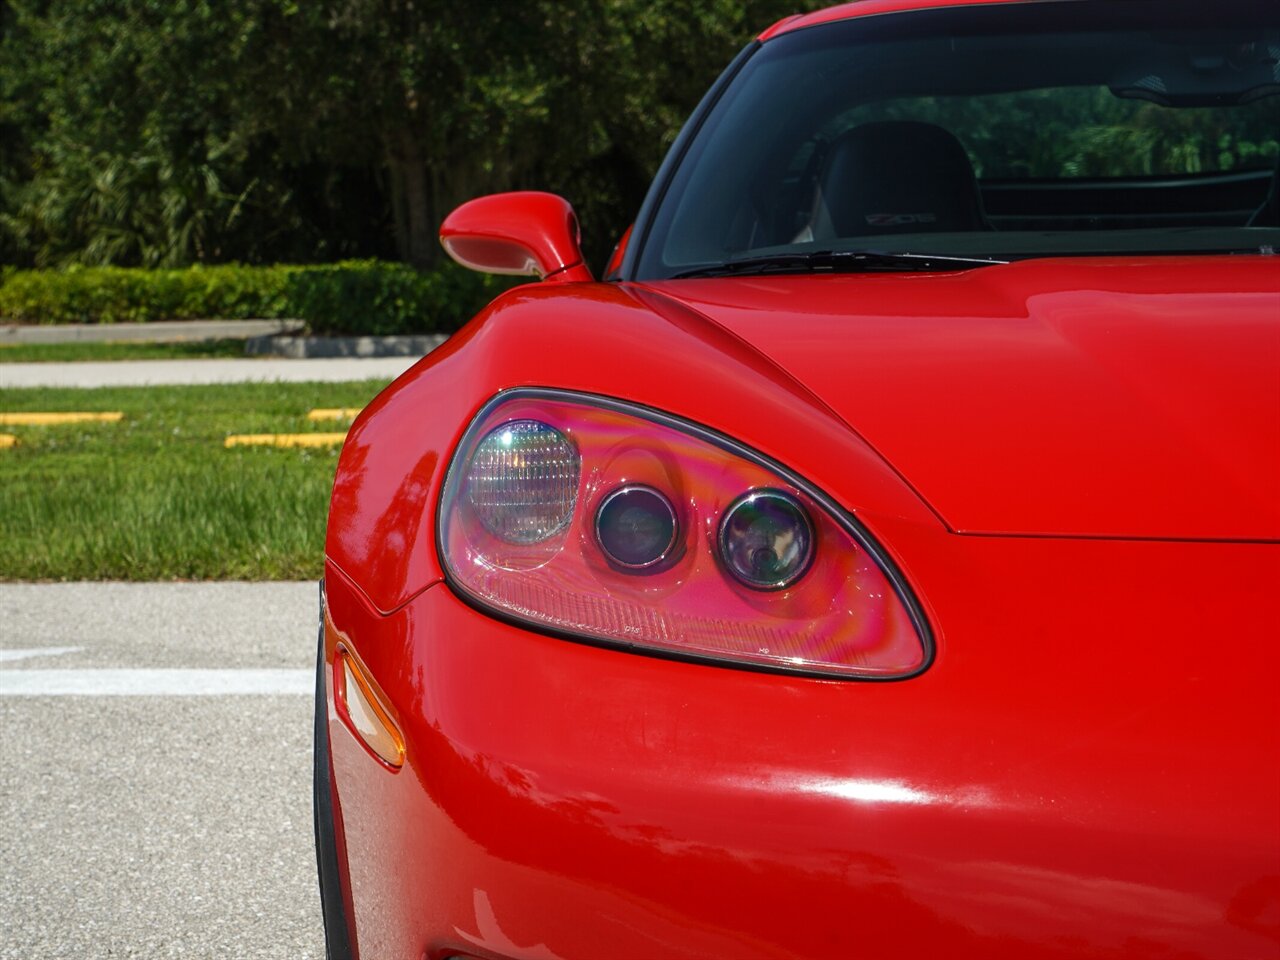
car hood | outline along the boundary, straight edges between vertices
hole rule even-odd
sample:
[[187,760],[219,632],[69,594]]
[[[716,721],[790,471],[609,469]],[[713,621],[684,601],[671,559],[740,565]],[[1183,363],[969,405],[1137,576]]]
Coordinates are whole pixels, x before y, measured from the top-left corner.
[[677,300],[751,344],[811,391],[879,452],[955,531],[974,534],[1237,540],[1280,540],[1280,262],[1272,257],[1190,257],[1112,260],[1033,260],[948,274],[880,274],[697,279],[645,283],[660,311],[662,296]]

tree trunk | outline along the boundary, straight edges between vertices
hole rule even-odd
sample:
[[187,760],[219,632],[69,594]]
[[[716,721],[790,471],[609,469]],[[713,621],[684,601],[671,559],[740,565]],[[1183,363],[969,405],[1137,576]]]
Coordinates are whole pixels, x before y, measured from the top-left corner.
[[403,260],[418,269],[429,269],[438,261],[439,248],[436,239],[437,224],[434,217],[430,186],[430,174],[421,145],[411,130],[403,129],[396,132],[386,152],[391,175],[397,250]]
[[397,257],[401,262],[408,262],[409,258],[408,222],[402,169],[389,145],[384,148],[384,162],[386,167],[394,237]]

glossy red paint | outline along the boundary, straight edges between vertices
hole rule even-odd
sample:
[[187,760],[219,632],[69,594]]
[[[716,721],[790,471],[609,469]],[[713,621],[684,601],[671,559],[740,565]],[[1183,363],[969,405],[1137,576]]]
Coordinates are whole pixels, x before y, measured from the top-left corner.
[[634,228],[634,224],[628,226],[615,246],[607,265],[603,276],[604,280],[615,279],[621,269],[631,235]]
[[470,418],[495,392],[515,386],[553,386],[653,405],[658,389],[663,408],[736,438],[751,437],[750,446],[785,464],[842,502],[873,530],[880,516],[906,516],[938,525],[933,513],[871,448],[859,440],[828,406],[743,340],[678,303],[632,284],[541,285],[521,286],[499,297],[485,312],[385,391],[358,416],[343,447],[331,505],[326,552],[331,561],[352,574],[377,609],[390,612],[442,576],[434,540],[434,514],[447,462]]
[[[373,401],[354,423],[339,461],[326,544],[325,682],[342,890],[362,957],[504,960],[635,958],[967,957],[1000,960],[1280,957],[1280,589],[1280,273],[1272,256],[1040,259],[959,272],[527,285],[508,292]],[[445,472],[470,421],[497,393],[519,386],[551,387],[649,405],[735,438],[789,468],[857,517],[912,586],[937,645],[933,665],[911,680],[879,684],[821,680],[686,663],[596,647],[505,623],[468,605],[444,582],[435,523]],[[586,279],[567,205],[507,198],[471,208],[449,233],[506,245],[474,248],[473,263],[532,267],[552,279]],[[334,662],[341,643],[358,657],[404,740],[404,765],[393,770],[370,753],[335,710]],[[762,39],[829,20],[946,5],[953,0],[866,0],[777,24]]]
[[[1267,956],[1280,947],[1280,771],[1280,649],[1258,633],[1280,617],[1280,551],[1271,543],[1190,542],[1223,530],[1194,515],[1171,518],[1166,542],[1135,539],[1158,515],[1140,502],[1150,465],[1122,453],[1141,414],[1167,429],[1180,384],[1217,419],[1218,464],[1234,444],[1267,461],[1274,404],[1246,405],[1276,381],[1266,344],[1280,329],[1280,289],[1268,262],[1240,260],[1046,262],[947,275],[524,286],[510,292],[372,403],[355,423],[339,465],[327,545],[330,614],[396,709],[406,740],[406,768],[392,775],[331,719],[336,793],[345,831],[356,929],[366,957],[468,952],[480,957],[949,955],[999,957]],[[433,519],[444,468],[470,416],[499,389],[542,384],[649,402],[742,439],[793,468],[858,515],[914,585],[938,640],[937,662],[919,679],[880,686],[806,680],[665,661],[577,644],[499,623],[465,606],[441,583]],[[1049,415],[1035,450],[1107,451],[1111,490],[1122,491],[1133,520],[1102,538],[957,534],[956,503],[999,517],[1036,516],[1007,474],[1055,496],[1065,495],[1021,461],[1019,409],[1041,395],[1017,369],[1039,358],[1039,376],[1072,385],[1087,372],[1092,385],[1077,392],[1085,416],[1125,390],[1149,403],[1116,411],[1117,435],[1102,438]],[[962,453],[967,443],[997,447],[987,479],[953,500],[887,437],[895,424]],[[822,364],[790,320],[791,346],[766,336],[739,290],[828,328],[840,303],[853,348]],[[1184,459],[1176,475],[1208,492],[1198,511],[1218,525],[1246,515],[1227,504],[1254,489]],[[1144,318],[1157,300],[1161,314],[1236,375],[1205,380],[1188,344],[1159,339]],[[860,358],[860,342],[884,357],[882,370]],[[1204,309],[1223,319],[1221,330],[1191,317]],[[1123,349],[1142,351],[1141,377]]]
[[439,584],[384,618],[331,566],[328,581],[331,615],[401,707],[407,743],[406,768],[390,774],[336,721],[330,724],[361,955],[447,957],[455,948],[486,957],[1080,957],[1263,957],[1276,951],[1275,908],[1280,899],[1277,750],[1277,646],[1258,642],[1257,625],[1277,618],[1275,549],[1263,545],[972,538],[901,520],[881,532],[915,559],[915,575],[926,584],[943,643],[935,667],[914,681],[876,686],[803,680],[631,656],[530,633],[478,615]]
[[[651,285],[530,286],[514,289],[366,408],[349,433],[334,491],[327,553],[340,567],[354,571],[376,607],[388,612],[440,577],[431,516],[448,456],[470,417],[494,392],[519,385],[554,386],[649,404],[660,385],[664,408],[754,445],[835,496],[873,529],[880,516],[921,515],[955,531],[989,534],[1275,540],[1277,505],[1269,480],[1280,474],[1279,338],[1280,296],[1269,257],[1222,260],[1035,261],[963,274],[684,281]],[[853,349],[833,352],[824,345],[843,337]],[[696,310],[666,295],[679,292]]]
[[757,36],[759,41],[764,42],[786,33],[826,23],[855,18],[939,7],[972,6],[990,4],[1007,4],[1026,0],[854,0],[854,1],[804,15],[798,15],[781,19]]
[[1037,259],[958,273],[899,277],[876,275],[670,281],[651,285],[751,343],[812,389],[899,471],[954,530],[965,533],[1280,541],[1280,270],[1273,256],[1227,258],[1164,258],[1117,260]]
[[589,281],[592,275],[583,262],[578,222],[571,205],[558,195],[536,191],[520,191],[481,197],[463,204],[446,218],[440,229],[440,239],[447,252],[463,266],[489,273],[537,276],[545,280],[565,282]]

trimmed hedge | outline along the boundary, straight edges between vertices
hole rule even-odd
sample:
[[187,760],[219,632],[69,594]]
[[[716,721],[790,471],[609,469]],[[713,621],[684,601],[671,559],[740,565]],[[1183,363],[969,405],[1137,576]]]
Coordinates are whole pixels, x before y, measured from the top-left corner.
[[383,335],[455,331],[493,296],[512,285],[509,279],[480,275],[449,262],[430,272],[419,272],[403,264],[374,261],[347,261],[329,265],[202,266],[173,270],[153,270],[111,267],[5,271],[0,280],[0,322],[31,324],[110,323],[192,319],[304,319],[316,334]]

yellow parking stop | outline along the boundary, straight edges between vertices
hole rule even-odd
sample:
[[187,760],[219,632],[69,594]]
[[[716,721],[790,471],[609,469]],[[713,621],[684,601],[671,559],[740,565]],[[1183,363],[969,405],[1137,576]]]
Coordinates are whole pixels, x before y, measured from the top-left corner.
[[44,412],[0,413],[0,425],[13,426],[19,425],[32,426],[40,426],[59,425],[84,422],[117,422],[123,419],[123,412]]
[[224,447],[247,446],[306,447],[315,447],[339,445],[345,440],[346,432],[321,433],[287,434],[260,434],[230,435],[225,438]]
[[360,412],[362,408],[317,408],[311,410],[308,415],[308,419],[312,421],[341,420],[347,420],[354,419]]

